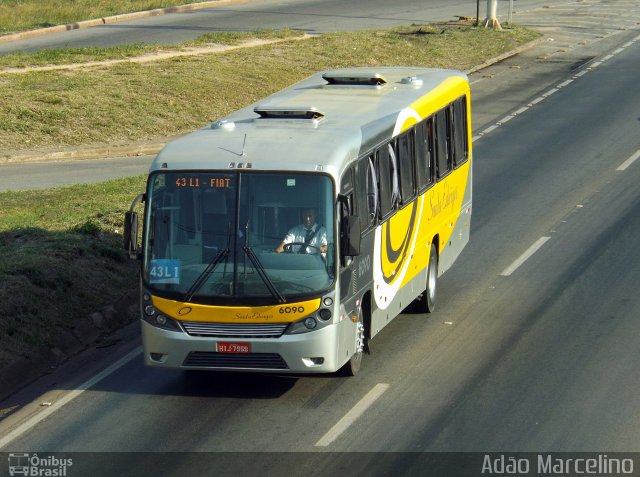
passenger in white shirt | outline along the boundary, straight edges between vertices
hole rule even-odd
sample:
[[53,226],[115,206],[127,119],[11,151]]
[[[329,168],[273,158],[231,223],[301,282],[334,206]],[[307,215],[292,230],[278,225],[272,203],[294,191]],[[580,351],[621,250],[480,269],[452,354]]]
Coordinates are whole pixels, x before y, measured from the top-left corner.
[[303,223],[290,229],[279,246],[274,250],[278,253],[285,251],[286,244],[295,244],[288,247],[294,253],[304,253],[315,254],[320,253],[324,254],[327,250],[327,236],[325,228],[316,223],[316,214],[314,209],[311,208],[303,210]]

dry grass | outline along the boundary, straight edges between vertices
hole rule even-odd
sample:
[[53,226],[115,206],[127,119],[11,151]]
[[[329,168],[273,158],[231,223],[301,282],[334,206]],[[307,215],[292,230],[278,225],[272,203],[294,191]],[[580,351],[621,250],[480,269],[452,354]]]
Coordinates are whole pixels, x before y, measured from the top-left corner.
[[283,30],[261,30],[251,33],[231,33],[217,32],[204,34],[193,40],[188,41],[176,46],[170,46],[154,44],[130,44],[107,47],[99,47],[95,46],[75,48],[46,49],[30,53],[11,53],[0,56],[0,68],[8,70],[13,69],[24,69],[62,65],[79,65],[96,62],[106,62],[130,59],[134,61],[148,56],[178,53],[200,48],[230,46],[253,40],[265,41],[299,37],[304,36],[304,32],[285,29]]
[[[122,247],[122,218],[133,197],[144,188],[144,177],[135,177],[110,181],[95,185],[82,185],[39,191],[0,193],[0,298],[0,368],[15,358],[31,359],[46,350],[67,347],[79,322],[87,322],[90,314],[116,302],[134,289],[137,282],[136,263],[128,259]],[[109,326],[114,327],[135,319],[125,313],[118,316]],[[54,363],[56,356],[47,356]]]
[[0,0],[0,34],[5,34],[71,23],[89,19],[95,19],[113,15],[193,3],[202,0],[72,0]]
[[185,57],[143,64],[122,64],[106,67],[94,67],[77,70],[15,74],[0,74],[0,148],[11,150],[162,139],[192,130],[276,91],[319,70],[350,66],[405,65],[453,68],[463,70],[533,39],[536,34],[526,30],[516,29],[506,32],[470,28],[466,25],[427,26],[423,25],[394,30],[330,34],[303,40],[291,40],[275,44],[195,57]]

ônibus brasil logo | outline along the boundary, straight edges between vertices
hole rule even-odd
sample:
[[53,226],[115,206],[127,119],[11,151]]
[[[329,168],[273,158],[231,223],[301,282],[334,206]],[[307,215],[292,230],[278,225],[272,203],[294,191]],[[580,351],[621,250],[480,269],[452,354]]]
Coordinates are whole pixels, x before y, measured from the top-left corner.
[[40,477],[63,477],[67,476],[67,468],[73,465],[72,459],[68,458],[60,458],[53,456],[39,457],[38,454],[20,453],[10,453],[8,459],[10,477],[18,475]]

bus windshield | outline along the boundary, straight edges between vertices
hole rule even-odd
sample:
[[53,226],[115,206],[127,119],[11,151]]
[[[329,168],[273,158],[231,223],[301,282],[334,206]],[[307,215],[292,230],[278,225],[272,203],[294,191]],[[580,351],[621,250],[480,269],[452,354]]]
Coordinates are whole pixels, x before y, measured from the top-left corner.
[[146,285],[155,293],[179,300],[213,304],[235,302],[250,304],[283,302],[306,295],[318,294],[332,286],[335,274],[334,184],[329,176],[316,174],[239,172],[190,172],[156,172],[151,175],[148,184],[144,245],[143,278]]

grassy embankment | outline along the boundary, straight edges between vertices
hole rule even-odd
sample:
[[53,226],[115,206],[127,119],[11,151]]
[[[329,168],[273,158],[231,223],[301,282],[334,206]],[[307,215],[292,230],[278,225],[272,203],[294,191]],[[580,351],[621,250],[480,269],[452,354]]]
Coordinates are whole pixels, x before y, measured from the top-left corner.
[[[51,148],[98,143],[125,143],[129,141],[156,140],[190,131],[322,69],[351,66],[410,65],[466,69],[535,38],[537,34],[521,29],[497,32],[450,24],[413,26],[394,30],[333,34],[194,57],[181,57],[142,64],[136,63],[45,72],[0,73],[0,147],[4,150]],[[137,283],[136,264],[128,260],[121,249],[122,217],[134,196],[144,188],[143,176],[95,185],[82,185],[42,191],[0,193],[0,367],[15,359],[29,360],[33,355],[50,355],[52,361],[67,353],[78,332],[78,322],[86,323],[90,314],[131,294]],[[66,62],[90,59],[95,53],[65,50],[57,53]],[[125,313],[105,325],[107,329],[135,319]],[[26,56],[20,61],[37,62],[38,55]],[[226,38],[227,42],[251,37],[232,35]],[[115,50],[105,52],[101,57],[121,55]],[[270,36],[290,36],[290,31]]]

